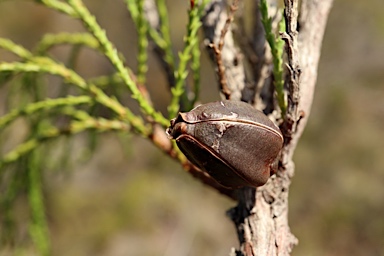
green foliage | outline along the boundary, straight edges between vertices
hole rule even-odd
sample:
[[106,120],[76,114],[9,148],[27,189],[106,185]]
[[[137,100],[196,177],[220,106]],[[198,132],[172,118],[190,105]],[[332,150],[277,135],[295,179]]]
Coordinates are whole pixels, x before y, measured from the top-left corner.
[[[196,63],[196,58],[199,54],[198,41],[197,32],[201,25],[200,18],[202,14],[207,1],[203,1],[203,4],[199,6],[193,6],[189,11],[189,21],[187,27],[187,34],[184,40],[185,44],[183,52],[179,52],[179,59],[180,61],[177,69],[175,72],[175,77],[176,81],[175,86],[171,89],[172,95],[172,99],[170,104],[168,108],[168,115],[170,118],[174,117],[179,109],[180,104],[184,106],[184,110],[188,110],[192,108],[191,103],[196,100],[189,101],[189,100],[185,91],[185,81],[188,75],[187,65],[193,55],[194,62],[192,66],[195,74],[197,73],[199,67]],[[195,83],[197,78],[194,78]]]
[[[70,0],[65,2],[53,0],[42,0],[36,2],[81,22],[86,31],[79,33],[62,32],[55,34],[45,34],[36,44],[33,50],[29,50],[7,38],[0,38],[0,48],[15,55],[18,60],[10,61],[0,60],[0,85],[7,93],[7,100],[4,105],[8,112],[0,117],[0,140],[5,142],[8,135],[13,133],[21,121],[26,129],[18,142],[1,148],[0,163],[0,219],[2,228],[0,232],[0,242],[6,246],[15,245],[20,248],[27,245],[16,238],[19,223],[15,218],[15,204],[24,194],[27,198],[29,217],[29,238],[39,255],[51,255],[51,248],[44,199],[44,183],[45,170],[55,168],[65,169],[65,163],[69,163],[69,155],[75,134],[86,132],[90,149],[94,148],[97,141],[96,133],[112,131],[125,133],[132,132],[152,140],[154,126],[167,127],[170,121],[153,107],[151,100],[145,89],[148,66],[148,46],[150,40],[163,51],[163,59],[175,76],[175,85],[171,89],[171,101],[169,107],[169,117],[175,116],[181,105],[191,108],[198,98],[199,86],[200,52],[197,33],[201,25],[200,20],[206,1],[190,10],[184,49],[179,54],[178,66],[172,51],[167,10],[164,0],[157,0],[160,24],[158,28],[151,27],[146,18],[143,0],[124,0],[136,27],[138,38],[137,71],[136,75],[125,63],[122,55],[108,38],[105,31],[86,7],[81,0]],[[96,51],[112,64],[115,73],[87,79],[76,70],[76,63],[80,53],[85,48]],[[70,46],[70,54],[66,63],[58,61],[51,50],[62,45]],[[191,100],[187,97],[185,81],[188,75],[188,67],[193,71],[194,95]],[[125,93],[129,93],[139,106],[141,113],[136,113],[122,103]],[[59,78],[63,83],[57,93],[51,93],[47,80],[53,77]],[[64,139],[67,143],[59,157],[54,156],[55,148]],[[176,157],[184,158],[176,152]]]

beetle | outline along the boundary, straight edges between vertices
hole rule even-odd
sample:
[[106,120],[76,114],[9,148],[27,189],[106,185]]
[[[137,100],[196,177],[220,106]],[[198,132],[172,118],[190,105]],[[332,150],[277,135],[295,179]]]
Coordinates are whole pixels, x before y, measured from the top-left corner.
[[165,131],[170,139],[175,139],[178,146],[190,162],[205,171],[221,185],[228,188],[237,188],[247,186],[259,187],[265,184],[273,171],[273,166],[283,145],[283,137],[280,130],[265,114],[255,109],[249,104],[239,101],[224,100],[200,105],[188,112],[180,112],[177,117],[171,120],[170,127]]

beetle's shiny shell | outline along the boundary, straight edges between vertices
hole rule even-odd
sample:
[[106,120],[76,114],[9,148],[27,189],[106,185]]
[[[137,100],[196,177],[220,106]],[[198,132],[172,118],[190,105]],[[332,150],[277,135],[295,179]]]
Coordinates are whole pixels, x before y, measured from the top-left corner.
[[186,113],[179,113],[177,117],[171,120],[171,126],[167,129],[167,133],[171,138],[176,139],[177,144],[180,149],[193,164],[208,172],[215,180],[225,187],[236,188],[244,186],[260,186],[266,183],[270,175],[271,167],[283,145],[283,137],[278,127],[265,115],[248,104],[236,101],[220,101],[201,105]]

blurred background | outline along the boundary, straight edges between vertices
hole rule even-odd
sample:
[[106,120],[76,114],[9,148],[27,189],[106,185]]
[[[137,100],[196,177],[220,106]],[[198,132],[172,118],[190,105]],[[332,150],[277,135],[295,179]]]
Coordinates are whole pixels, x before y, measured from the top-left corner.
[[[290,191],[290,227],[300,242],[291,254],[296,256],[319,255],[384,255],[384,138],[382,134],[384,126],[384,1],[335,0],[325,35],[314,102],[309,122],[295,154],[296,172]],[[101,135],[96,152],[88,161],[77,161],[68,169],[53,173],[47,172],[45,193],[54,255],[87,255],[102,256],[139,255],[147,256],[154,255],[174,256],[185,255],[228,255],[230,248],[238,245],[234,227],[225,212],[236,204],[201,184],[182,170],[181,166],[164,155],[149,142],[136,136],[129,139],[127,145],[113,133]],[[79,23],[44,7],[28,1],[0,1],[0,36],[7,37],[29,49],[33,48],[44,33],[84,31]],[[128,65],[134,68],[136,64],[136,34],[123,1],[89,1],[85,2],[106,30],[109,37],[126,57]],[[150,56],[148,86],[157,107],[164,112],[169,98],[164,75],[154,57]],[[185,31],[187,1],[168,1],[172,37],[176,51],[182,48],[182,36]],[[89,50],[83,50],[77,68],[83,76],[88,77],[109,73],[113,70],[106,60]],[[219,99],[211,65],[204,54],[202,64],[202,84],[201,103]],[[59,58],[65,59],[68,49],[64,46],[55,48],[52,53]],[[0,50],[0,61],[12,60],[12,56]],[[80,135],[75,142],[83,146]],[[1,93],[1,101],[7,96]]]

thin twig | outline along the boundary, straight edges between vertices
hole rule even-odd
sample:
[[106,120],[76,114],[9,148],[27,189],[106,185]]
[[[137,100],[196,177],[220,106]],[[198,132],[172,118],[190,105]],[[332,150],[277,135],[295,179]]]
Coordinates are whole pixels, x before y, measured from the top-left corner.
[[[242,100],[248,102],[252,102],[252,97],[249,97],[249,91],[246,87],[247,79],[243,62],[243,55],[239,48],[235,44],[232,31],[230,28],[225,35],[225,44],[221,51],[221,59],[225,68],[224,72],[226,81],[231,94],[230,96],[231,100]],[[205,13],[202,19],[206,48],[210,58],[215,67],[215,72],[218,72],[215,50],[209,45],[219,43],[221,35],[221,32],[228,18],[229,14],[227,11],[227,5],[225,0],[211,0],[206,9],[205,8]],[[217,78],[219,90],[221,89],[219,78]],[[220,93],[223,98],[224,97],[223,93]]]
[[221,36],[218,45],[220,51],[223,49],[225,36],[227,32],[228,31],[230,26],[234,19],[234,15],[236,11],[238,8],[238,0],[234,0],[231,6],[230,7],[230,11],[228,17],[224,26],[221,32]]
[[223,64],[221,53],[221,51],[217,45],[213,44],[208,45],[213,49],[215,55],[217,68],[217,74],[219,78],[220,79],[218,79],[221,92],[223,93],[226,99],[230,99],[231,93],[231,92],[227,85],[227,81],[225,75],[225,68]]

